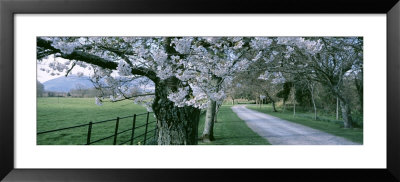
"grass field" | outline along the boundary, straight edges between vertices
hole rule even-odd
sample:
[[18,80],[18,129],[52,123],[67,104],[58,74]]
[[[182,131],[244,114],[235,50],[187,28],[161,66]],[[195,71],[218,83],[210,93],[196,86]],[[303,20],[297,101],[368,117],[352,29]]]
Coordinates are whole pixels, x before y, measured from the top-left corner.
[[[106,102],[101,106],[97,106],[93,98],[64,98],[37,98],[37,130],[38,132],[73,126],[102,120],[115,119],[116,117],[129,116],[134,114],[145,113],[147,112],[145,108],[130,101],[123,101],[114,103]],[[66,145],[70,144],[74,145],[79,144],[85,144],[87,138],[88,126],[77,128],[50,133],[42,134],[37,136],[37,145]],[[116,120],[93,125],[92,129],[91,142],[114,134],[116,121]],[[132,117],[119,120],[119,131],[123,131],[132,128]],[[131,135],[131,131],[126,132],[118,135],[117,143],[121,143],[130,139]],[[136,126],[145,125],[146,115],[137,116]],[[94,144],[107,145],[113,143],[113,137]],[[144,133],[144,127],[135,130],[135,137],[143,133]],[[155,122],[149,125],[148,131],[155,128]],[[149,121],[155,121],[155,119],[151,113]],[[135,140],[135,143],[144,139],[142,137]],[[149,139],[154,134],[149,134]]]
[[[254,132],[248,127],[244,121],[239,118],[231,109],[231,106],[223,105],[221,107],[217,117],[217,121],[214,126],[214,136],[216,140],[209,143],[204,143],[200,141],[199,144],[202,145],[208,144],[206,145],[269,145],[268,141]],[[200,119],[199,128],[199,138],[203,132],[204,126],[205,114],[203,114]]]
[[342,124],[341,124],[333,118],[326,117],[322,117],[321,116],[322,120],[316,120],[312,119],[313,117],[313,113],[296,112],[296,116],[293,118],[293,112],[289,111],[284,112],[273,112],[271,105],[263,105],[261,108],[257,105],[247,105],[247,108],[251,109],[271,115],[279,118],[297,123],[316,129],[329,133],[334,135],[343,137],[355,142],[363,144],[363,129],[357,128],[350,129],[346,129],[342,128]]
[[[106,102],[101,106],[97,106],[93,98],[37,98],[37,132],[39,132],[78,125],[98,121],[113,119],[117,117],[130,116],[134,114],[145,113],[147,112],[145,108],[130,101],[123,101],[114,103]],[[210,143],[204,143],[200,141],[199,144],[204,145],[264,145],[270,143],[255,133],[241,120],[232,111],[229,106],[222,106],[218,116],[218,121],[215,125],[214,131],[216,140]],[[37,135],[37,145],[77,145],[86,143],[88,130],[88,126],[85,126],[77,128]],[[91,142],[114,134],[116,121],[114,120],[107,122],[98,124],[94,124],[92,128]],[[119,132],[132,128],[132,117],[124,119],[121,119],[119,123]],[[117,144],[121,143],[130,139],[131,135],[131,131],[126,132],[118,135],[117,140]],[[145,125],[146,115],[137,116],[136,126]],[[204,127],[205,114],[203,114],[199,122],[199,136],[201,135]],[[109,145],[113,144],[113,137],[94,144],[103,145]],[[144,127],[135,130],[135,137],[144,133]],[[148,142],[154,144],[152,140],[153,133],[148,133]],[[142,145],[143,137],[140,137],[133,141],[136,145],[140,140]],[[155,129],[155,123],[151,123],[148,129],[149,131]],[[149,121],[156,121],[151,113]]]

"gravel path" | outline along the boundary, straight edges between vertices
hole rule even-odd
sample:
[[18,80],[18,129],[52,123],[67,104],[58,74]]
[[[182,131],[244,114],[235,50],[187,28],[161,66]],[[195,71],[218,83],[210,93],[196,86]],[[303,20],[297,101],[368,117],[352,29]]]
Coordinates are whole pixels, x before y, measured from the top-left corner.
[[336,136],[305,126],[291,122],[266,114],[249,109],[247,109],[243,104],[238,106],[233,106],[232,109],[238,116],[240,118],[245,121],[250,128],[254,131],[268,140],[271,144],[276,145],[361,145],[358,143],[352,142],[344,138]]

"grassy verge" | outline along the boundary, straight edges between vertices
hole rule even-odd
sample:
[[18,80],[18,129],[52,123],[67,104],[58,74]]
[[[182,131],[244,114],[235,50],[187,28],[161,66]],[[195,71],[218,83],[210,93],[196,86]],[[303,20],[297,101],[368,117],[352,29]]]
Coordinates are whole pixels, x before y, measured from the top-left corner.
[[[217,117],[217,122],[214,126],[214,136],[216,140],[209,143],[205,143],[199,140],[199,145],[269,145],[268,141],[254,132],[248,127],[244,121],[239,118],[231,109],[231,106],[223,105],[221,107]],[[200,119],[199,128],[199,138],[202,133],[204,128],[205,114],[203,114]]]
[[[351,129],[347,129],[341,128],[341,125],[336,122],[325,119],[323,121],[319,120],[313,120],[312,117],[307,116],[313,114],[307,113],[296,112],[297,116],[293,117],[293,113],[289,111],[283,112],[272,112],[272,105],[264,105],[260,108],[255,105],[247,105],[247,108],[251,109],[271,115],[282,119],[300,124],[316,129],[332,134],[338,136],[343,137],[352,141],[363,144],[363,129],[355,128]],[[301,117],[305,115],[307,117]]]
[[[147,112],[145,108],[130,101],[124,101],[113,103],[107,102],[102,104],[104,106],[97,106],[93,98],[37,98],[37,132],[50,130],[78,125],[82,124],[86,124],[91,121],[99,121],[137,114],[143,113]],[[37,137],[37,145],[76,145],[86,143],[88,128],[89,127],[86,126],[77,128],[39,135]],[[107,122],[93,125],[92,129],[91,142],[114,134],[115,130],[115,121]],[[132,117],[119,120],[119,131],[121,131],[132,128]],[[121,143],[130,139],[131,135],[130,131],[118,135],[117,143]],[[145,124],[146,119],[146,115],[137,116],[136,127]],[[113,137],[95,144],[105,145],[109,145],[113,143]],[[135,137],[145,132],[144,131],[144,127],[135,130]],[[148,130],[155,129],[155,123],[149,125]],[[156,121],[151,113],[149,121]],[[144,139],[139,137],[135,142],[136,143]],[[150,133],[148,139],[154,134]]]

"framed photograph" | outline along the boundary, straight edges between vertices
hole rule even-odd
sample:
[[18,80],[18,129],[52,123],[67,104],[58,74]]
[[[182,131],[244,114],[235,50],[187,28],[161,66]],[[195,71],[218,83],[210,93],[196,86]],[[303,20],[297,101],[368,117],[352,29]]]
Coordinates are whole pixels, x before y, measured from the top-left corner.
[[340,1],[320,2],[309,1],[299,2],[280,1],[218,2],[205,1],[201,3],[172,1],[167,2],[153,1],[33,1],[20,2],[1,1],[1,77],[0,116],[1,166],[0,179],[7,181],[109,181],[156,180],[201,181],[222,178],[254,180],[267,178],[276,181],[330,181],[349,180],[400,181],[398,108],[399,48],[399,28],[400,6],[397,1],[379,2]]

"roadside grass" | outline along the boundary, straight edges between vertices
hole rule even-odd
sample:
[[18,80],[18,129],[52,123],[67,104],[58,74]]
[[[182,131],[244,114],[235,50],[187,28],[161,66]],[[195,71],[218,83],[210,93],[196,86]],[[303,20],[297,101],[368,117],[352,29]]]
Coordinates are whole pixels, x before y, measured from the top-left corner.
[[[199,140],[199,145],[271,145],[267,140],[260,136],[249,128],[246,123],[242,120],[232,111],[231,106],[227,105],[222,105],[218,113],[217,117],[217,121],[214,126],[214,134],[215,140],[208,143]],[[204,127],[205,113],[201,115],[199,123],[199,130],[198,128],[199,138],[201,137]]]
[[326,116],[322,116],[320,120],[313,120],[313,113],[309,113],[301,112],[296,111],[296,115],[297,116],[293,117],[293,113],[288,110],[285,112],[279,111],[274,113],[270,104],[261,106],[261,108],[257,105],[246,105],[247,108],[251,109],[277,117],[282,119],[300,124],[316,129],[338,136],[345,138],[358,143],[363,143],[363,129],[359,128],[347,129],[342,128],[342,124],[338,121],[333,118],[334,117],[330,118]]
[[[112,103],[106,102],[101,106],[97,106],[95,103],[94,98],[64,98],[37,98],[37,132],[51,130],[83,124],[91,122],[113,119],[117,117],[131,116],[134,114],[146,113],[147,112],[145,108],[130,101],[123,101]],[[37,135],[37,145],[78,145],[85,144],[87,138],[88,126],[85,126],[77,128]],[[116,120],[98,124],[94,124],[92,128],[91,141],[94,141],[114,134],[116,121]],[[120,119],[119,124],[119,132],[132,128],[133,117],[131,117],[124,119]],[[127,131],[117,136],[117,144],[130,139],[131,135],[131,131]],[[136,123],[136,127],[145,124],[146,119],[146,115],[137,116]],[[113,145],[113,137],[94,144],[98,145]],[[144,127],[135,130],[135,136],[138,136],[144,132]],[[152,113],[149,114],[149,122],[156,121]],[[153,123],[148,125],[148,131],[149,131],[155,128],[155,123]],[[133,141],[136,145],[139,141],[144,141],[142,136]],[[154,133],[149,133],[147,138],[150,140]]]

